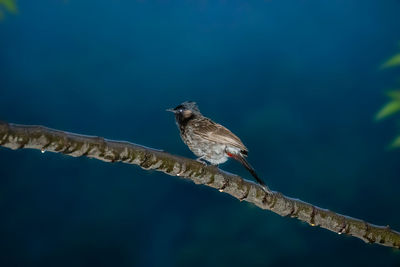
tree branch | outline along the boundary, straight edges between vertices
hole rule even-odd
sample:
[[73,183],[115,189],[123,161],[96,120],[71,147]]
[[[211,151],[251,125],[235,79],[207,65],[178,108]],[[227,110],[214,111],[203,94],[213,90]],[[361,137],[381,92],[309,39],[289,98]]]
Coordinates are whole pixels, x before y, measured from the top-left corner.
[[194,160],[170,154],[166,152],[127,142],[109,140],[99,137],[80,135],[47,128],[42,126],[33,126],[10,124],[0,121],[0,145],[11,149],[30,148],[66,154],[75,157],[84,156],[108,162],[121,162],[138,165],[144,169],[161,171],[170,175],[188,178],[197,184],[203,184],[217,189],[221,192],[227,193],[238,199],[252,203],[263,209],[270,210],[280,215],[296,218],[313,226],[319,226],[339,234],[347,234],[358,238],[368,243],[374,243],[391,247],[400,248],[400,233],[393,230],[388,226],[384,227],[374,225],[358,219],[338,214],[332,211],[320,208],[300,200],[287,197],[278,192],[265,192],[259,185],[235,175],[221,170],[213,166],[206,166]]

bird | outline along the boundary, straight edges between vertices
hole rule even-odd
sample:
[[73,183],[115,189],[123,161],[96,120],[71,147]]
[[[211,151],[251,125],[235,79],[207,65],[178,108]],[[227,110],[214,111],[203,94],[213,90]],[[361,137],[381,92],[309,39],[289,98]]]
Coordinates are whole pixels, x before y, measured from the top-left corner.
[[262,179],[257,174],[252,166],[248,162],[246,158],[248,155],[248,150],[241,140],[229,130],[223,126],[202,115],[195,101],[186,101],[174,108],[167,109],[167,111],[173,112],[175,116],[175,120],[179,130],[182,140],[197,157],[197,161],[207,164],[203,161],[206,161],[217,166],[220,164],[225,163],[229,158],[233,158],[242,164],[250,173],[255,179],[266,191],[270,191]]

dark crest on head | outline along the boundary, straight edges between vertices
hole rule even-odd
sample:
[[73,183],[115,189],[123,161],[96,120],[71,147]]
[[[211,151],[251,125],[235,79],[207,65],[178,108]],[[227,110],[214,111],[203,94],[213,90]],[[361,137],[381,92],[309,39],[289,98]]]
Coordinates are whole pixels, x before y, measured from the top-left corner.
[[174,108],[175,111],[184,110],[189,110],[193,112],[194,113],[200,113],[200,111],[196,103],[197,102],[191,101],[186,101]]
[[186,101],[179,105],[173,109],[174,111],[177,122],[182,126],[186,125],[188,121],[192,119],[197,115],[201,114],[196,102],[190,101]]

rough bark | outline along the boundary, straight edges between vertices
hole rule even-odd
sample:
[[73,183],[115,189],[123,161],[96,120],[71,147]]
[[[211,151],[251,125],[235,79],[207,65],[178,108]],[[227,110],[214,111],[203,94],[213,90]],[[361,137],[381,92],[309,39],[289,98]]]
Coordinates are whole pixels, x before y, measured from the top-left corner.
[[229,194],[238,199],[252,203],[263,209],[272,211],[280,215],[299,219],[313,226],[319,226],[339,234],[346,234],[359,238],[368,243],[373,243],[396,248],[400,248],[400,233],[393,230],[388,226],[377,226],[361,220],[339,214],[329,210],[320,208],[300,200],[287,197],[278,192],[266,192],[259,185],[235,175],[221,170],[212,166],[206,166],[194,160],[170,154],[166,152],[127,142],[115,141],[93,136],[80,135],[47,128],[42,126],[33,126],[10,124],[0,121],[0,145],[12,149],[29,148],[65,154],[75,157],[84,156],[108,162],[121,162],[138,165],[144,169],[161,171],[172,176],[178,176],[190,179],[195,183],[212,187]]

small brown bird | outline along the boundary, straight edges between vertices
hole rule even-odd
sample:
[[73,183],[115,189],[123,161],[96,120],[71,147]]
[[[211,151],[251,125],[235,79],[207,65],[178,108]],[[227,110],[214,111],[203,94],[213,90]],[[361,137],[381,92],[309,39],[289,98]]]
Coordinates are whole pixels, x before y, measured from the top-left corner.
[[229,157],[233,158],[238,161],[249,171],[259,184],[263,186],[265,190],[270,191],[263,181],[258,176],[252,166],[246,160],[248,150],[238,137],[222,125],[216,123],[201,114],[196,102],[187,101],[172,109],[167,109],[175,114],[176,123],[180,131],[180,135],[184,142],[195,155],[199,157],[197,160],[204,163],[204,159],[213,165],[217,165],[226,162]]

